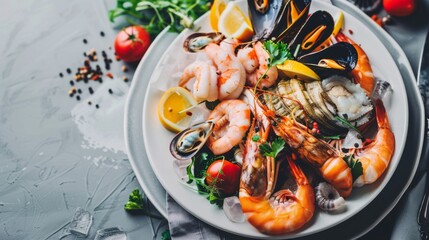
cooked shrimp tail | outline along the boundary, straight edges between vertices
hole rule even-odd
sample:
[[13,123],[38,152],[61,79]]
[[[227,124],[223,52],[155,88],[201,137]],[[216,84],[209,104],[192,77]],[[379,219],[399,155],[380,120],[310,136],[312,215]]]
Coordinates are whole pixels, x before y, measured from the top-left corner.
[[355,68],[351,72],[356,82],[360,84],[365,91],[368,97],[370,96],[373,90],[375,84],[375,80],[372,69],[370,64],[369,59],[364,50],[357,44],[352,40],[342,33],[341,32],[336,35],[337,41],[342,42],[347,42],[353,45],[356,50],[358,54],[358,61]]
[[363,147],[363,149],[356,152],[355,156],[362,164],[363,170],[363,174],[354,181],[354,186],[360,186],[372,183],[376,181],[384,172],[387,168],[393,155],[395,148],[395,140],[393,132],[391,130],[387,114],[382,101],[379,99],[375,99],[376,112],[376,116],[378,127],[378,131],[373,141]]

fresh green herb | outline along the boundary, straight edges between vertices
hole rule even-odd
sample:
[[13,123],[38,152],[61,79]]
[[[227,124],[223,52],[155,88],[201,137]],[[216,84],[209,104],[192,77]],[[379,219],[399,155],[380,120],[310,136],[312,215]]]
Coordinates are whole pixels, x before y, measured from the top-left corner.
[[341,135],[334,135],[332,136],[322,136],[323,139],[328,140],[337,140],[341,139]]
[[170,232],[167,228],[166,230],[162,232],[161,236],[161,240],[171,240],[171,237]]
[[339,122],[344,126],[350,129],[352,129],[359,133],[359,135],[362,135],[360,131],[346,119],[342,117],[338,116],[335,116],[335,119]]
[[134,189],[130,195],[129,194],[129,199],[127,203],[123,206],[126,211],[138,213],[141,212],[141,213],[154,218],[161,219],[163,218],[161,217],[153,214],[149,212],[146,208],[143,197],[143,193],[141,194],[140,195],[139,189]]
[[223,201],[224,198],[220,197],[218,190],[215,186],[218,179],[219,174],[223,174],[224,173],[220,170],[215,178],[210,185],[205,184],[206,172],[211,163],[218,159],[214,157],[214,155],[204,152],[192,158],[192,162],[187,168],[187,174],[189,179],[188,184],[192,183],[194,180],[198,189],[198,193],[205,195],[207,195],[207,199],[211,204],[215,204],[219,207],[222,207]]
[[260,76],[254,89],[254,92],[256,92],[257,87],[262,79],[265,78],[267,73],[270,68],[283,63],[285,60],[289,59],[293,59],[293,57],[289,49],[287,44],[280,41],[276,43],[271,40],[269,40],[264,42],[264,47],[267,52],[268,52],[269,56],[267,60],[268,64],[268,67],[264,74]]
[[252,138],[253,143],[254,142],[258,142],[260,140],[260,136],[258,135],[253,135]]
[[275,158],[276,158],[280,151],[284,149],[285,143],[285,141],[281,138],[276,138],[271,144],[267,143],[261,144],[259,147],[259,148],[261,152],[264,156],[269,156]]
[[[118,17],[124,15],[140,21],[142,26],[154,37],[158,34],[165,28],[169,26],[171,31],[175,32],[179,32],[186,28],[194,28],[194,21],[210,9],[210,0],[174,0],[170,1],[162,0],[117,0],[117,7],[109,11],[109,19],[113,22]],[[129,23],[134,21],[128,18]]]
[[268,67],[270,68],[277,65],[282,64],[285,60],[292,59],[293,59],[293,57],[289,49],[287,44],[280,41],[276,43],[273,41],[269,40],[264,42],[264,47],[268,53],[270,57],[268,59]]
[[343,158],[346,162],[350,168],[352,173],[353,181],[354,182],[357,178],[363,174],[363,169],[362,164],[359,160],[354,158],[353,155],[348,155]]

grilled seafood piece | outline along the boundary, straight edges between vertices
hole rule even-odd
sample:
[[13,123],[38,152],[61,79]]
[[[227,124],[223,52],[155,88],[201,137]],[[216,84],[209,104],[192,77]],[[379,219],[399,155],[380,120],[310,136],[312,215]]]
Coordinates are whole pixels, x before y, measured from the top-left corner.
[[309,133],[307,128],[287,117],[277,116],[274,112],[265,108],[264,113],[270,121],[276,134],[285,140],[288,145],[297,153],[300,158],[316,168],[323,178],[335,188],[343,198],[349,196],[352,190],[352,174],[350,169],[346,162],[343,160],[342,155],[338,150],[332,147],[327,143],[315,137]]
[[[294,231],[300,228],[311,219],[314,213],[314,192],[306,177],[299,167],[289,158],[287,159],[298,187],[295,192],[288,189],[283,189],[273,193],[280,165],[282,160],[276,162],[272,157],[263,157],[259,150],[259,146],[266,141],[270,130],[270,126],[262,123],[255,117],[249,134],[246,142],[245,153],[243,160],[242,172],[239,193],[239,197],[243,212],[251,224],[261,232],[268,234],[282,234]],[[257,133],[261,137],[259,142],[252,141],[252,136]]]

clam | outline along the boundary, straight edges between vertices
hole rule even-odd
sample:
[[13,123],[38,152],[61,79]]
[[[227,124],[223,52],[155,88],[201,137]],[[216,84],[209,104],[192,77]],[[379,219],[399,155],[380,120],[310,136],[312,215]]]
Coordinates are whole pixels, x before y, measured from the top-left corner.
[[191,158],[196,155],[203,146],[212,132],[215,125],[213,121],[208,121],[200,123],[194,125],[189,128],[182,131],[175,136],[172,140],[170,144],[170,151],[173,156],[174,157],[179,160],[185,160]]
[[357,61],[358,57],[357,53],[355,49],[351,44],[344,42],[339,42],[329,47],[317,52],[307,54],[300,57],[297,60],[303,63],[317,73],[321,78],[325,78],[334,75],[339,75],[346,76],[355,68]]
[[296,56],[300,56],[311,52],[320,45],[328,39],[331,35],[333,31],[334,27],[334,21],[331,14],[325,11],[320,10],[315,12],[310,16],[296,35],[294,39],[289,43],[289,49],[293,52],[297,50]]
[[198,32],[190,35],[185,39],[183,46],[184,50],[188,52],[197,52],[203,50],[208,44],[212,43],[219,44],[223,39],[224,41],[225,37],[222,33],[218,32],[214,32],[204,33]]

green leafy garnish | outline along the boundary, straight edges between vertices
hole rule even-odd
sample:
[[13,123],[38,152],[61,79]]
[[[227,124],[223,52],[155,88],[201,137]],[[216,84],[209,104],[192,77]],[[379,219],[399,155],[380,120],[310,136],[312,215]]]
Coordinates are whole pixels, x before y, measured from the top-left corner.
[[189,179],[188,184],[194,181],[198,189],[198,193],[205,195],[207,195],[207,199],[211,204],[215,204],[219,207],[222,207],[224,198],[220,196],[219,192],[215,185],[218,180],[218,175],[224,173],[220,170],[213,180],[212,184],[208,185],[205,182],[206,172],[211,163],[218,159],[214,157],[214,155],[204,152],[194,157],[193,156],[191,164],[187,168],[187,174]]
[[354,158],[353,155],[348,155],[343,158],[346,162],[350,168],[352,173],[353,181],[354,182],[357,178],[363,174],[363,169],[362,164],[359,160]]
[[322,136],[323,139],[328,140],[337,140],[341,139],[341,135],[334,135],[332,136]]
[[352,129],[359,133],[359,135],[362,135],[360,131],[355,127],[357,126],[352,125],[348,120],[344,118],[339,116],[335,116],[335,120],[336,120],[342,124],[344,126],[350,129]]
[[269,58],[267,59],[268,67],[264,74],[260,76],[254,89],[254,92],[256,92],[257,87],[262,79],[265,78],[267,73],[270,68],[283,63],[285,60],[289,59],[293,59],[293,57],[289,49],[287,44],[280,41],[276,43],[271,40],[269,40],[264,42],[264,47],[268,54],[269,54]]
[[154,37],[160,33],[165,28],[169,26],[171,31],[175,32],[179,32],[186,28],[194,28],[194,21],[210,9],[210,0],[174,0],[170,1],[162,0],[117,0],[117,7],[109,11],[109,19],[113,22],[118,17],[124,15],[132,18],[126,19],[130,22],[133,22],[136,18],[146,30]]
[[285,61],[289,59],[293,59],[293,57],[289,49],[287,44],[280,41],[276,43],[274,41],[270,40],[264,42],[264,47],[268,53],[270,57],[268,59],[268,67],[270,68],[277,65],[281,64]]
[[253,143],[254,142],[258,142],[260,140],[260,136],[258,135],[253,135],[252,138]]
[[129,194],[129,199],[127,203],[124,205],[124,209],[127,211],[137,213],[141,213],[148,216],[159,219],[162,219],[162,217],[153,214],[149,212],[146,208],[143,197],[143,193],[141,194],[140,195],[139,189],[134,189],[130,195]]
[[161,236],[161,240],[171,240],[171,237],[170,232],[167,228],[166,230],[162,232]]
[[265,156],[276,158],[280,151],[284,149],[285,143],[285,141],[281,138],[276,138],[271,144],[267,143],[261,144],[259,147],[261,154],[263,154]]

